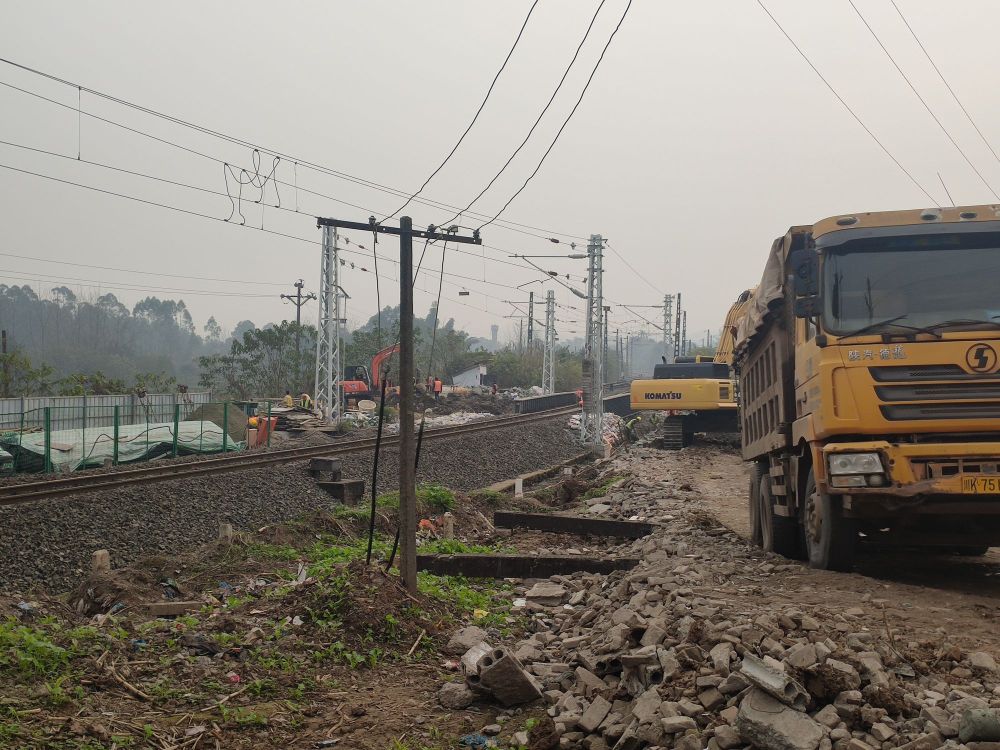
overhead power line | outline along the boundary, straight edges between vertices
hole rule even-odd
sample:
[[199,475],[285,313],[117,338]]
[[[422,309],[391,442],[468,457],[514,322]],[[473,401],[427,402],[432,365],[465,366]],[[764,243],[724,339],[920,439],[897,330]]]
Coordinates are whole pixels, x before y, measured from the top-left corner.
[[255,285],[281,287],[286,285],[275,282],[266,282],[243,279],[229,279],[213,277],[208,277],[147,271],[76,262],[16,254],[4,252],[0,252],[0,256],[49,263],[101,270],[145,275],[159,277],[164,277],[228,283],[237,283],[245,285]]
[[584,97],[612,41],[621,27],[631,7],[633,0],[629,0],[616,26],[612,31],[581,92],[576,102],[557,132],[551,143],[543,154],[537,165],[521,186],[490,219],[479,227],[480,231],[485,227],[495,222],[527,186],[540,170],[546,159],[553,149],[568,124],[573,117]]
[[473,117],[455,144],[444,159],[425,180],[417,191],[410,195],[400,207],[390,214],[382,219],[380,223],[394,217],[407,207],[415,198],[419,196],[431,181],[444,167],[455,153],[478,119],[491,95],[500,76],[506,67],[521,39],[525,29],[533,12],[538,4],[539,0],[534,0],[508,53],[493,79],[483,99]]
[[861,118],[827,79],[761,0],[755,0],[758,4],[782,34],[841,104],[876,144],[920,191],[936,206],[941,205],[929,192],[884,144],[865,123]]
[[465,213],[491,188],[528,142],[546,113],[551,106],[562,87],[570,71],[578,58],[579,54],[587,39],[606,0],[600,0],[587,28],[570,61],[547,102],[521,142],[503,165],[480,192],[462,209],[456,213],[443,224],[447,225]]
[[628,260],[612,246],[608,243],[606,243],[606,247],[614,253],[626,266],[633,274],[641,280],[654,291],[661,295],[665,295],[666,294],[649,281],[645,275],[641,273],[630,264]]
[[[239,137],[182,119],[83,85],[5,58],[0,57],[0,62],[32,74],[74,89],[77,94],[83,93],[109,101],[116,104],[225,141],[251,149],[256,149],[295,165],[401,198],[405,198],[410,194],[406,191],[363,178],[322,165],[304,158],[299,158],[276,149],[263,147]],[[582,236],[509,220],[505,220],[496,223],[502,228],[544,239],[552,235],[577,239],[587,239]],[[459,207],[420,196],[414,200],[433,209],[453,211]],[[49,100],[76,113],[88,114],[79,106],[73,107],[54,100]],[[43,99],[47,98],[9,84],[3,84],[12,88],[30,93]],[[470,212],[474,217],[487,218],[486,214]]]
[[[315,246],[316,240],[260,227],[229,222],[215,216],[171,205],[64,179],[0,163],[0,168],[107,195],[117,197],[147,205],[166,209],[188,215],[207,219],[231,226],[258,231]],[[520,291],[515,285],[494,281],[480,279],[451,272],[445,272],[446,276],[480,284],[482,283],[507,289]],[[371,257],[365,252],[343,248],[342,253],[357,255],[367,258]],[[387,256],[379,255],[378,259],[398,266],[400,260]],[[476,290],[477,295],[500,302],[501,298],[482,291]],[[452,302],[478,310],[483,309],[449,297]],[[461,290],[466,289],[465,285],[452,282],[447,282],[452,286]],[[434,276],[439,273],[432,269],[422,269],[423,273]],[[433,297],[434,293],[419,287],[414,287]],[[37,275],[17,278],[37,278]],[[113,288],[125,288],[121,284]],[[261,295],[269,298],[274,295]]]
[[119,283],[93,279],[84,279],[53,274],[37,273],[8,269],[0,269],[0,276],[7,278],[19,278],[25,280],[44,280],[48,283],[60,283],[73,282],[88,286],[146,292],[165,292],[226,297],[234,297],[273,298],[274,294],[256,293],[249,294],[241,292],[204,290],[139,285],[131,284],[127,282]]
[[[116,172],[146,179],[202,193],[226,198],[232,200],[233,196],[229,193],[177,181],[138,171],[125,169],[101,162],[79,158],[53,151],[4,140],[0,140],[0,144],[73,162],[85,164]],[[530,270],[530,267],[503,259],[490,257],[484,259],[488,262]],[[311,214],[304,214],[296,209],[278,204],[264,203],[270,209],[301,215],[307,215],[312,218]],[[458,248],[453,251],[463,254],[469,255],[478,259],[483,259],[482,255]],[[231,218],[225,218],[217,217],[222,221],[229,223],[243,224],[231,221]],[[260,205],[263,201],[251,201],[246,202]],[[485,246],[498,251],[503,249],[491,246]],[[354,206],[363,210],[371,211],[363,206]],[[205,158],[214,159],[214,157],[206,156]]]
[[900,9],[895,0],[890,0],[898,15],[949,92],[954,100],[998,163],[1000,163],[1000,157],[950,84],[909,22]]
[[1000,201],[1000,196],[971,160],[912,82],[865,17],[860,11],[853,0],[847,1],[905,82],[943,133],[977,176],[996,199]]

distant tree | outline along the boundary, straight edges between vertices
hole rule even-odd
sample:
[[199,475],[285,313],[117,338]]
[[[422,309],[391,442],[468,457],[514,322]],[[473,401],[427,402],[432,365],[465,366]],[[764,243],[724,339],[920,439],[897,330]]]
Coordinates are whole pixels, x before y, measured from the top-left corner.
[[[215,393],[232,396],[242,400],[255,397],[276,397],[288,390],[298,392],[311,390],[309,382],[310,364],[314,362],[315,353],[316,331],[312,326],[299,326],[293,322],[285,321],[266,329],[245,330],[240,340],[233,340],[227,353],[199,357],[201,373],[199,384]],[[297,330],[301,335],[301,354],[297,357],[295,343]]]
[[249,331],[256,329],[256,325],[251,320],[244,320],[237,323],[232,333],[231,338],[235,340],[241,340],[244,334]]
[[222,329],[216,320],[214,316],[211,316],[206,323],[204,327],[204,331],[206,340],[213,343],[221,342],[222,338]]
[[52,368],[44,364],[34,367],[30,359],[24,352],[16,349],[5,354],[0,354],[0,396],[5,398],[47,395],[51,389],[53,373]]
[[122,394],[128,390],[124,381],[106,376],[102,372],[98,371],[93,373],[76,373],[68,376],[58,381],[57,386],[58,394],[64,396],[95,395]]

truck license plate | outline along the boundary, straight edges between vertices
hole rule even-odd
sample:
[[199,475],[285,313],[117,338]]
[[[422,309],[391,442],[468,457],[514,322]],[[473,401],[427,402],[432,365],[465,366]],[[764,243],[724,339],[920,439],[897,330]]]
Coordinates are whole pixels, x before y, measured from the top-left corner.
[[991,477],[975,476],[970,476],[966,477],[962,477],[962,492],[968,494],[1000,494],[1000,476]]

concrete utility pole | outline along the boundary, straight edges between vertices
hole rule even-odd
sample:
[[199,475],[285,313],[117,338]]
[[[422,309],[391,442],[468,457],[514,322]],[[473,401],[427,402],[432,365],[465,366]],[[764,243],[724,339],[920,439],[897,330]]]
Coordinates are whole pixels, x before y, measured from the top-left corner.
[[610,306],[603,306],[604,319],[603,324],[602,363],[601,383],[605,384],[609,382],[608,373],[608,327]]
[[581,421],[581,441],[596,448],[603,446],[602,434],[603,406],[603,361],[602,330],[604,309],[603,304],[602,282],[603,238],[599,235],[591,235],[587,250],[589,270],[588,275],[586,320],[586,334],[583,365],[584,410]]
[[669,363],[672,359],[672,338],[671,334],[673,327],[673,297],[670,295],[664,295],[663,314],[662,343],[665,357]]
[[531,351],[533,339],[534,339],[534,291],[529,292],[528,312],[527,335],[527,347],[529,352]]
[[413,268],[412,260],[413,238],[472,244],[482,244],[477,230],[471,238],[439,232],[432,226],[425,231],[413,229],[411,217],[402,216],[398,228],[378,224],[372,216],[367,224],[319,217],[316,223],[324,228],[324,238],[328,237],[326,229],[343,228],[374,233],[397,235],[400,239],[400,336],[399,477],[400,500],[398,526],[400,533],[400,557],[399,562],[400,578],[409,592],[416,593],[416,517],[414,404],[415,398],[413,321]]
[[682,341],[682,353],[685,357],[688,353],[688,340],[686,334],[686,326],[687,312],[685,309],[683,312],[683,317],[681,337]]
[[673,341],[674,359],[681,354],[681,347],[682,343],[681,332],[682,304],[682,297],[679,291],[676,296],[676,305],[674,325],[674,343]]
[[547,290],[545,311],[546,317],[543,356],[542,383],[543,394],[551,394],[555,392],[555,295],[553,290]]
[[296,321],[297,327],[295,337],[296,361],[296,381],[298,381],[300,374],[299,368],[301,355],[300,338],[301,340],[301,310],[303,305],[309,301],[316,299],[316,295],[312,293],[303,296],[302,291],[304,284],[303,280],[299,279],[294,285],[296,291],[295,295],[281,294],[280,299],[286,299],[296,306]]
[[626,379],[631,379],[632,375],[631,370],[631,334],[627,331],[625,346],[623,353],[624,357],[624,368],[626,376]]
[[339,424],[342,414],[342,393],[343,365],[341,353],[341,330],[338,235],[335,227],[323,225],[320,278],[319,311],[318,318],[314,393],[317,403],[322,403],[323,416],[328,422]]

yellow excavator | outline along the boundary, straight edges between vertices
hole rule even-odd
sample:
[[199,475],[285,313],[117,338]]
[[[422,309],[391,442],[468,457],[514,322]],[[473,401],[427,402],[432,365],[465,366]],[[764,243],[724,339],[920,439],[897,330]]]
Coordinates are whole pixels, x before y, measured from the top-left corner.
[[754,290],[750,289],[741,293],[727,315],[714,357],[702,355],[676,358],[674,362],[654,365],[653,379],[633,380],[630,389],[630,408],[634,411],[658,411],[666,413],[663,447],[674,450],[680,449],[691,443],[695,433],[738,433],[736,380],[731,370],[736,328],[746,309]]

